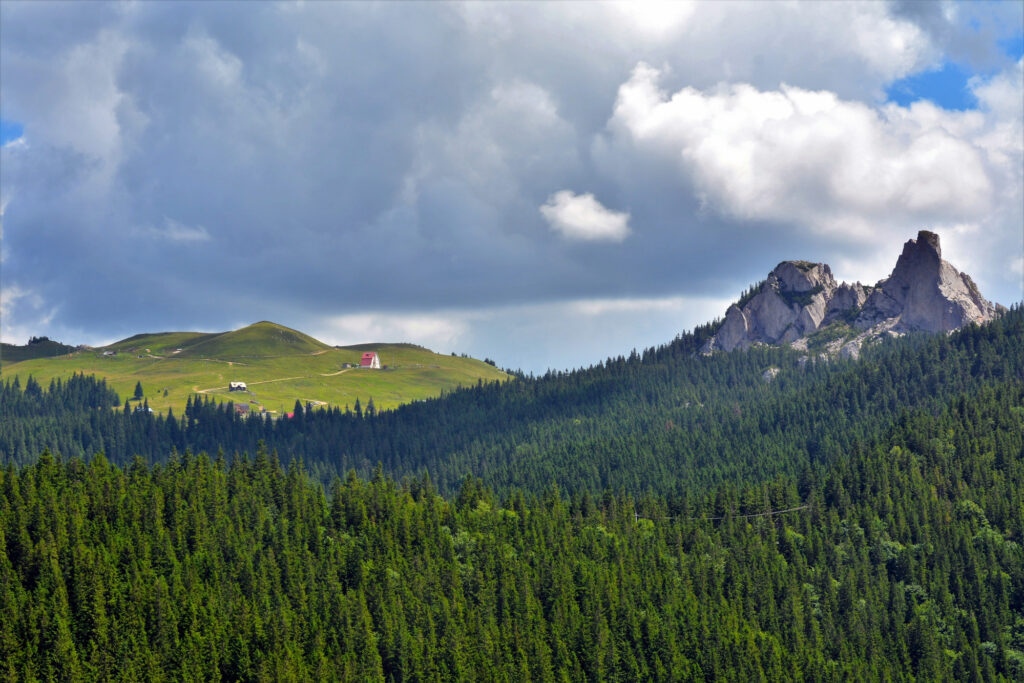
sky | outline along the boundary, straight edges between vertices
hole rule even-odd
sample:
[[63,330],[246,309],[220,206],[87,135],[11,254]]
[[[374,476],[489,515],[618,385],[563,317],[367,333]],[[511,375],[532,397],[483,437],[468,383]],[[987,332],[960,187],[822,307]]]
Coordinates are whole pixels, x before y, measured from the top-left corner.
[[67,343],[99,345],[141,332],[233,329],[264,319],[291,326],[334,344],[404,340],[530,372],[574,368],[658,344],[722,314],[740,292],[787,258],[827,262],[838,279],[872,284],[890,273],[904,242],[926,228],[941,235],[944,257],[973,277],[987,298],[1008,305],[1024,299],[1024,3],[873,2],[471,3],[4,2],[0,17],[0,338],[15,344],[41,334]]

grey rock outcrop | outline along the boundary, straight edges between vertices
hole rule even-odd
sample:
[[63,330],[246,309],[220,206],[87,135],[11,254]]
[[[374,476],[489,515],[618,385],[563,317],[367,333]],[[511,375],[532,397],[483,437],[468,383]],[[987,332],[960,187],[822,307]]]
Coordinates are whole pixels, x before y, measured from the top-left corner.
[[837,287],[827,305],[823,323],[828,324],[855,310],[860,310],[868,296],[863,286],[859,282],[853,284],[843,283]]
[[865,303],[864,310],[857,320],[857,326],[867,329],[884,319],[899,316],[895,329],[900,332],[919,330],[937,332],[953,330],[972,322],[981,322],[992,319],[996,312],[994,306],[982,297],[973,280],[942,259],[938,234],[920,231],[917,240],[908,240],[890,277],[884,281]]
[[808,350],[808,336],[831,325],[837,336],[827,342],[826,349],[829,355],[857,359],[864,341],[889,334],[902,334],[912,331],[947,332],[973,322],[987,322],[998,314],[997,308],[983,298],[973,280],[942,258],[938,234],[921,230],[916,239],[907,241],[891,275],[873,287],[836,282],[828,265],[803,261],[786,261],[779,264],[745,302],[730,307],[720,328],[705,345],[704,351],[743,349],[755,344],[789,344],[795,348]]
[[751,334],[746,314],[736,305],[732,305],[728,310],[724,321],[717,334],[723,345],[732,348],[747,348]]

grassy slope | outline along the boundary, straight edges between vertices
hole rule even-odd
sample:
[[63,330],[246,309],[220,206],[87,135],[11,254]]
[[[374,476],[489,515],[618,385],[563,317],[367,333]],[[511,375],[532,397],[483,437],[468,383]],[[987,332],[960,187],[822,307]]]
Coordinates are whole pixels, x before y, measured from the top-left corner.
[[[253,401],[272,411],[290,411],[296,399],[340,406],[353,405],[357,397],[365,407],[371,396],[378,409],[388,409],[404,403],[439,395],[443,389],[507,377],[502,371],[475,359],[440,355],[410,344],[371,344],[336,349],[294,330],[264,322],[231,332],[219,334],[179,332],[139,335],[105,347],[54,358],[36,359],[4,366],[4,378],[18,376],[23,384],[30,374],[46,387],[51,379],[82,372],[103,377],[124,398],[132,396],[136,382],[141,382],[151,408],[164,411],[170,406],[180,415],[189,395],[201,391],[220,400]],[[343,369],[344,362],[357,365],[364,350],[377,350],[387,370]],[[227,392],[229,381],[246,381],[251,393]],[[103,350],[117,350],[117,356],[102,356]]]

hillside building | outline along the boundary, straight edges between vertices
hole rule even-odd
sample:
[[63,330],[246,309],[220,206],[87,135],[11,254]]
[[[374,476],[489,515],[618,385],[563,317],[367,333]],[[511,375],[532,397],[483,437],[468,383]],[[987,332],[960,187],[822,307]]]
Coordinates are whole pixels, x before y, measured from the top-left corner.
[[362,356],[360,363],[361,368],[377,369],[381,368],[380,360],[378,354],[374,352],[365,352]]
[[229,383],[229,391],[247,391],[247,386],[245,382],[237,382],[233,381]]

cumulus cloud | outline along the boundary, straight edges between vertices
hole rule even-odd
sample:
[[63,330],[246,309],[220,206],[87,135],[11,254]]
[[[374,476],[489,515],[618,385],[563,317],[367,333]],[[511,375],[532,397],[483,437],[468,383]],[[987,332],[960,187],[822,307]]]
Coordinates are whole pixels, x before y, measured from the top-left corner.
[[878,109],[859,102],[843,101],[832,93],[783,85],[778,91],[760,91],[745,84],[727,85],[705,92],[686,87],[670,96],[659,88],[660,71],[642,63],[620,89],[610,127],[655,153],[675,155],[686,171],[692,173],[700,192],[715,208],[745,219],[798,220],[814,230],[868,229],[879,215],[911,212],[959,218],[973,216],[990,205],[994,192],[986,151],[976,141],[986,129],[984,116],[976,112],[946,112],[924,102],[907,108],[891,105]]
[[614,211],[606,208],[589,193],[578,195],[569,190],[562,190],[551,195],[545,204],[540,207],[540,211],[553,230],[569,240],[622,242],[630,233],[629,222],[629,213]]
[[[1021,64],[989,79],[976,79],[971,86],[981,102],[981,110],[946,111],[924,100],[905,108],[891,103],[879,107],[840,98],[833,93],[783,85],[778,90],[764,91],[745,84],[725,84],[702,91],[688,86],[670,94],[660,87],[661,71],[641,62],[620,88],[606,138],[598,139],[598,152],[611,156],[611,166],[629,166],[615,154],[631,154],[630,161],[662,159],[675,166],[680,182],[692,183],[705,209],[741,221],[767,221],[798,226],[801,231],[831,236],[849,244],[908,233],[925,226],[956,236],[957,226],[970,223],[1002,241],[1019,229],[1022,177]],[[878,263],[866,262],[868,272],[881,276]],[[964,260],[983,261],[979,252]]]

